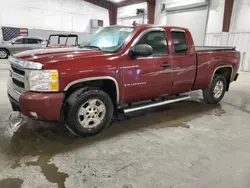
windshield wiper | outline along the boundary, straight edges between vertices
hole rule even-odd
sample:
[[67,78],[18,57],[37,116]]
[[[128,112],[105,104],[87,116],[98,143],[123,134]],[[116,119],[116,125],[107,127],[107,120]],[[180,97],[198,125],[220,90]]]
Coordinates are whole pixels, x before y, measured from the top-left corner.
[[101,51],[102,51],[100,47],[91,45],[87,45],[82,47],[91,48],[95,48]]

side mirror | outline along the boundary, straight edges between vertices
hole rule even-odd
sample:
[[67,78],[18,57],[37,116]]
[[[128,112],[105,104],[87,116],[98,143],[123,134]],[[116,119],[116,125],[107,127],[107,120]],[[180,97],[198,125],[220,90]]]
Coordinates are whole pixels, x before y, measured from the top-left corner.
[[130,48],[129,55],[134,58],[139,57],[139,56],[144,57],[151,56],[153,53],[153,49],[150,45],[144,44],[140,44],[135,46],[134,46]]

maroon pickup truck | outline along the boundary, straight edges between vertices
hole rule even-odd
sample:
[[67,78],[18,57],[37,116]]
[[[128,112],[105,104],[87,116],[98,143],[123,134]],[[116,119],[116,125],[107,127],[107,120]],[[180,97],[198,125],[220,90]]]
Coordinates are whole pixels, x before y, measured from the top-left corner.
[[[202,88],[204,99],[207,103],[216,103],[220,101],[228,90],[231,82],[237,79],[240,60],[240,53],[232,47],[195,47],[189,30],[177,27],[146,25],[135,25],[133,26],[117,26],[105,27],[99,31],[86,43],[74,48],[50,49],[40,49],[23,52],[9,58],[11,66],[10,77],[8,85],[8,94],[13,110],[19,111],[24,115],[35,119],[47,121],[62,121],[74,133],[82,136],[95,134],[106,128],[112,118],[114,113],[118,112],[130,113],[135,111],[188,99],[189,96],[179,94]],[[141,103],[138,101],[146,101]]]

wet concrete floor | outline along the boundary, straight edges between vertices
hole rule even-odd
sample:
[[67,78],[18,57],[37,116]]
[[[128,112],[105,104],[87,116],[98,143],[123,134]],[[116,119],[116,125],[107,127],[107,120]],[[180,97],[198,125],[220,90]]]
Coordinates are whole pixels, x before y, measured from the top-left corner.
[[79,187],[99,187],[104,188],[116,187],[120,188],[129,187],[228,187],[249,187],[250,153],[250,129],[249,125],[250,115],[250,87],[247,82],[250,78],[249,74],[243,74],[238,82],[233,84],[231,89],[220,104],[208,105],[203,102],[200,92],[191,92],[192,100],[178,103],[129,115],[119,115],[105,131],[96,136],[84,138],[77,138],[66,130],[63,125],[55,123],[48,123],[19,118],[19,114],[11,112],[6,95],[5,83],[8,74],[4,71],[0,71],[0,85],[2,89],[0,101],[0,187],[20,187],[25,188],[56,187],[60,188]]

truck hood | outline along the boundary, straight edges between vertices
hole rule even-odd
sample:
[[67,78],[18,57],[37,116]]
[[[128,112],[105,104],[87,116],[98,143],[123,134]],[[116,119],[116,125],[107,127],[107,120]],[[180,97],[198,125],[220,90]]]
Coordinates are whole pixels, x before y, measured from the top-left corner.
[[83,58],[97,56],[102,55],[105,53],[104,52],[97,50],[90,50],[92,49],[73,47],[75,48],[48,48],[32,50],[22,52],[14,55],[17,58],[23,59],[29,61],[42,63],[43,64],[48,63],[52,63],[66,60],[70,60],[78,58]]

